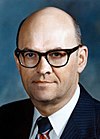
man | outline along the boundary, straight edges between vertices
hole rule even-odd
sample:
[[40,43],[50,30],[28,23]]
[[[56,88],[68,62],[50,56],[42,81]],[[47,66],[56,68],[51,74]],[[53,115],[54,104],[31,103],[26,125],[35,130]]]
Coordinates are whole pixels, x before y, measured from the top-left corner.
[[30,98],[22,101],[12,103],[1,107],[0,112],[0,139],[33,139],[38,138],[49,139],[100,139],[100,102],[99,102],[91,97],[82,86],[81,84],[78,84],[79,80],[79,75],[84,69],[87,63],[88,51],[87,47],[82,44],[81,39],[81,35],[79,27],[71,16],[63,11],[57,8],[52,7],[48,7],[32,14],[22,22],[19,28],[17,38],[17,47],[15,51],[15,60],[25,89]]

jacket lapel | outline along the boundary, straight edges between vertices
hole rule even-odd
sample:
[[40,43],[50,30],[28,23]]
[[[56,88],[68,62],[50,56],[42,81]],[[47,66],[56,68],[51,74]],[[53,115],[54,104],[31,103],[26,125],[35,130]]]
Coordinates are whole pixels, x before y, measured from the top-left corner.
[[77,129],[73,118],[72,116],[69,120],[69,122],[68,122],[66,127],[60,139],[80,139],[80,133],[78,129]]
[[[26,124],[23,126],[22,136],[21,139],[28,139],[29,138],[30,132],[31,132],[32,124],[33,123],[34,107],[32,103],[31,100],[29,100],[30,103],[28,104],[28,111],[25,113],[25,119],[24,120],[25,122],[24,123]],[[23,134],[23,131],[24,131],[24,134]],[[24,135],[24,136],[23,135]],[[23,138],[22,138],[23,137]]]
[[69,120],[61,137],[61,139],[80,139],[82,138],[87,139],[87,138],[91,139],[95,139],[96,137],[95,138],[96,129],[94,128],[96,124],[95,123],[95,115],[94,111],[95,111],[93,106],[93,102],[91,98],[84,89],[80,84],[80,86],[81,92],[79,100]]
[[[17,121],[18,124],[15,125],[17,125],[16,129],[19,129],[15,132],[17,133],[12,133],[13,135],[13,139],[28,139],[29,137],[32,125],[34,112],[34,107],[30,99],[26,99],[28,100],[25,100],[24,106],[22,110],[22,114],[19,115],[23,115],[19,117]],[[19,125],[20,122],[20,127]]]

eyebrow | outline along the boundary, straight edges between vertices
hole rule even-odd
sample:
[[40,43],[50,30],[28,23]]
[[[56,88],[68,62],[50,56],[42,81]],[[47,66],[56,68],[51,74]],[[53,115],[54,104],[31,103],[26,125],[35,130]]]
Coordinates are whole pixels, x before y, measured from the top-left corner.
[[59,50],[64,48],[58,47],[50,50]]
[[34,51],[34,50],[26,48],[20,50],[24,51]]
[[[39,51],[27,48],[23,48],[25,49],[19,49],[22,51],[35,51],[39,52]],[[59,50],[64,48],[58,47],[57,47],[49,50],[47,51],[55,50]]]

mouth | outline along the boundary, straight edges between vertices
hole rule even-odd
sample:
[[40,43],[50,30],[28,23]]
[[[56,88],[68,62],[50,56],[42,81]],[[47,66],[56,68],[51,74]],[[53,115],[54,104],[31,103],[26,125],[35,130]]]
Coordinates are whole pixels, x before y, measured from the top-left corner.
[[58,83],[55,81],[43,80],[35,80],[37,81],[33,81],[32,83],[37,86],[48,86],[53,85]]
[[48,84],[53,83],[55,82],[48,81],[44,81],[38,80],[40,81],[33,81],[33,83],[40,84]]

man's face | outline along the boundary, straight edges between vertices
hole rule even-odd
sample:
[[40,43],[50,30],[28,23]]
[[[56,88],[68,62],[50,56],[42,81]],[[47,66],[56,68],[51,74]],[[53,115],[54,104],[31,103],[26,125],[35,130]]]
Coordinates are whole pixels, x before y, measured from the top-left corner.
[[[76,50],[74,53],[72,53],[68,62],[64,67],[57,68],[50,66],[45,57],[42,57],[40,63],[34,68],[28,68],[22,67],[16,59],[18,68],[19,69],[23,84],[25,88],[27,93],[30,97],[35,106],[41,102],[49,104],[56,104],[58,103],[62,105],[66,104],[71,98],[73,95],[75,91],[78,81],[78,55]],[[28,28],[26,27],[23,28],[19,36],[19,49],[25,49],[25,48],[41,52],[45,52],[49,50],[61,48],[59,49],[68,49],[73,48],[78,45],[78,44],[75,37],[74,31],[72,27],[70,27],[66,29],[66,27],[55,24],[55,26],[53,26],[51,22],[49,25],[45,25],[39,23],[39,25],[35,25]]]

